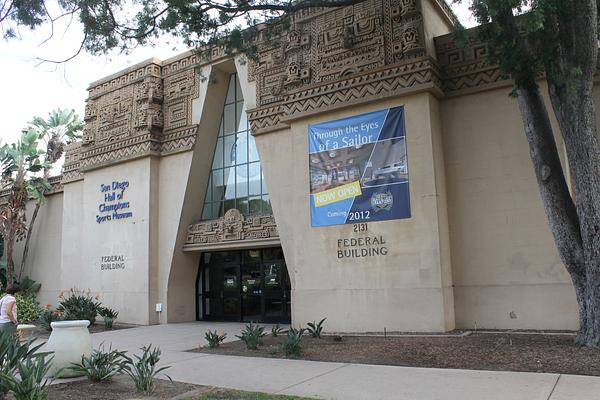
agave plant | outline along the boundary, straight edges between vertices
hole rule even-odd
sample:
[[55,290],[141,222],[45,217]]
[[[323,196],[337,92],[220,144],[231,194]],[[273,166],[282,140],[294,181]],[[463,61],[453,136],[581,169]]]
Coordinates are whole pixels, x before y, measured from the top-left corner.
[[[25,343],[20,343],[15,335],[5,333],[0,333],[0,400],[11,389],[15,382],[10,379],[16,379],[14,376],[19,367],[20,363],[24,360],[41,357],[44,358],[49,354],[37,352],[44,344],[34,345],[31,340]],[[31,368],[26,363],[23,367],[26,373]]]
[[[157,367],[161,353],[160,349],[157,347],[152,348],[152,344],[141,348],[142,352],[142,356],[134,355],[135,361],[127,356],[127,363],[125,367],[124,372],[132,378],[137,390],[145,394],[150,394],[153,392],[156,378],[158,374],[171,367],[169,366]],[[170,380],[172,379],[167,375],[165,375]]]
[[308,328],[307,329],[313,338],[321,338],[321,334],[323,329],[323,324],[326,319],[325,317],[317,323],[315,321],[307,323]]

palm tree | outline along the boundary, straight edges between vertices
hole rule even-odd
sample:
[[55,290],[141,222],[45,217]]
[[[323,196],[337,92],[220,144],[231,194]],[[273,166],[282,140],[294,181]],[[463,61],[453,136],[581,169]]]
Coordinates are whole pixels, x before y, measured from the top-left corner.
[[9,190],[6,202],[0,206],[0,234],[5,242],[6,264],[6,276],[8,284],[13,284],[14,272],[13,250],[15,242],[21,240],[26,236],[27,228],[25,210],[30,191],[35,189],[29,186],[28,176],[40,171],[44,168],[38,149],[38,134],[30,129],[23,131],[19,141],[10,145],[6,144],[0,147],[0,158],[1,188]]
[[45,199],[45,194],[50,188],[48,181],[53,166],[63,156],[66,145],[80,137],[84,124],[74,110],[64,110],[59,108],[52,111],[46,120],[40,117],[35,117],[29,123],[29,129],[36,133],[39,140],[45,144],[43,178],[34,178],[30,180],[30,193],[34,198],[36,205],[27,230],[19,274],[19,280],[24,269],[26,260],[28,253],[30,240],[34,225],[40,208],[43,204]]

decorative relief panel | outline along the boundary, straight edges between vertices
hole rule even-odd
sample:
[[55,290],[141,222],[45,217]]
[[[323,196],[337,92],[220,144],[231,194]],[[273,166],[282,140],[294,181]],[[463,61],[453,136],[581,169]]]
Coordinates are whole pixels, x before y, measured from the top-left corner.
[[257,215],[245,216],[236,209],[231,209],[225,213],[224,217],[210,221],[205,221],[191,225],[188,230],[187,240],[185,246],[187,247],[192,246],[196,247],[227,242],[252,241],[257,241],[269,239],[276,239],[279,237],[276,224],[273,216],[263,214]]
[[73,180],[81,179],[82,171],[125,160],[153,154],[157,155],[191,149],[195,142],[195,128],[191,124],[191,104],[193,99],[198,97],[199,85],[198,78],[192,64],[197,62],[198,55],[194,54],[164,66],[167,76],[163,78],[163,66],[156,60],[92,86],[89,90],[90,96],[87,102],[85,113],[85,126],[81,143],[67,150],[67,161],[63,169],[64,179]]
[[467,44],[461,47],[457,46],[454,42],[452,35],[441,36],[434,39],[438,62],[443,72],[443,89],[446,94],[451,95],[475,89],[479,90],[491,85],[506,83],[507,79],[503,75],[497,65],[490,64],[487,59],[488,53],[488,46],[477,39],[476,29],[472,29],[469,33]]
[[385,69],[410,64],[418,64],[417,69],[426,64],[434,66],[428,59],[424,42],[423,19],[419,0],[372,0],[345,7],[325,11],[302,18],[294,18],[291,29],[277,33],[274,40],[259,42],[258,59],[251,63],[251,75],[257,85],[257,108],[249,111],[249,118],[254,132],[259,133],[282,127],[285,121],[295,116],[334,106],[341,106],[346,102],[361,98],[366,101],[370,98],[386,97],[396,92],[386,92],[387,88],[397,90],[425,84],[428,75],[432,78],[429,82],[438,83],[435,71],[409,77],[402,73],[395,77],[388,77],[388,82],[373,81],[357,83],[356,79],[367,74],[373,78]]
[[[426,90],[442,95],[441,87],[450,92],[463,87],[465,78],[477,84],[477,79],[492,81],[498,79],[495,68],[489,69],[489,76],[478,70],[474,77],[469,76],[471,64],[458,65],[457,71],[452,71],[456,50],[437,40],[439,58],[444,68],[444,83],[438,64],[426,53],[421,0],[368,0],[351,6],[336,8],[316,8],[303,10],[290,17],[291,27],[277,32],[267,40],[259,34],[255,40],[259,47],[257,60],[249,61],[250,80],[256,81],[257,107],[248,113],[253,132],[259,133],[283,127],[292,119],[330,109],[396,96],[413,91]],[[165,64],[154,59],[91,85],[85,113],[86,123],[82,143],[68,149],[63,179],[72,180],[80,179],[83,171],[138,157],[168,154],[192,149],[196,140],[197,127],[192,125],[192,101],[199,96],[199,77],[196,67],[230,57],[225,48],[216,46],[199,51],[191,51]],[[443,0],[427,0],[432,2],[449,22],[455,18]],[[483,56],[484,47],[480,49],[473,43],[473,54],[477,57]],[[460,75],[460,68],[466,68],[464,76]]]

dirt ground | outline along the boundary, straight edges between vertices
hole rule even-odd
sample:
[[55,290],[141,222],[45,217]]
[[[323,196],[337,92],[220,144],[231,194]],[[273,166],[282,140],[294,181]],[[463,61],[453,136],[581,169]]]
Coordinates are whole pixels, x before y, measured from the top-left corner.
[[167,380],[158,380],[154,392],[151,396],[145,396],[137,392],[132,380],[126,375],[114,377],[110,382],[104,383],[93,383],[87,380],[81,380],[53,385],[49,387],[48,399],[55,400],[79,400],[83,399],[88,400],[131,400],[135,399],[154,400],[163,400],[172,399],[183,394],[190,394],[199,395],[210,390],[210,387],[201,386],[175,382],[172,383]]
[[[593,349],[576,346],[573,342],[574,335],[557,335],[498,333],[476,333],[466,336],[444,337],[367,337],[343,336],[341,341],[334,341],[333,336],[325,336],[321,339],[315,339],[305,336],[301,358],[307,360],[390,365],[418,367],[541,372],[600,376],[600,349]],[[264,344],[257,350],[247,350],[244,343],[240,341],[226,343],[215,349],[205,348],[193,349],[192,351],[232,355],[286,358],[280,347],[284,335],[274,338],[269,336],[264,338]]]

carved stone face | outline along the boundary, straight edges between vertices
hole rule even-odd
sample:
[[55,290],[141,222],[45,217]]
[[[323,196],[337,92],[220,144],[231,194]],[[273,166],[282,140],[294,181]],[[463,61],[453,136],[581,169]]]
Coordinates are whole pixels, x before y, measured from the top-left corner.
[[243,216],[239,210],[235,209],[230,209],[225,213],[224,217],[224,221],[226,225],[233,225],[242,222],[243,218]]

